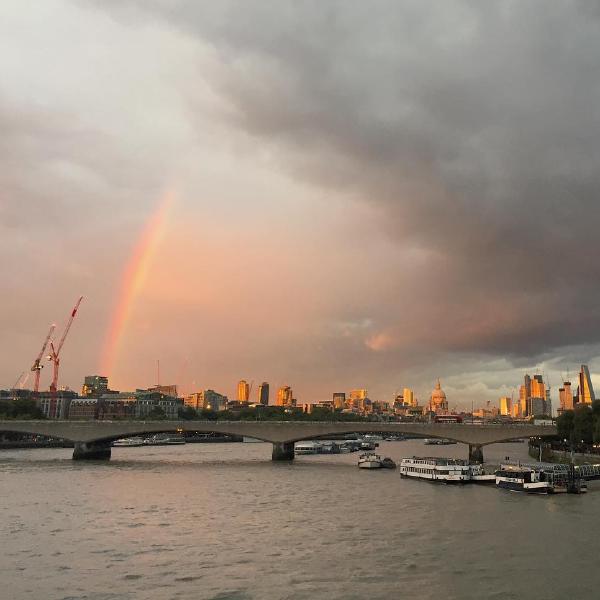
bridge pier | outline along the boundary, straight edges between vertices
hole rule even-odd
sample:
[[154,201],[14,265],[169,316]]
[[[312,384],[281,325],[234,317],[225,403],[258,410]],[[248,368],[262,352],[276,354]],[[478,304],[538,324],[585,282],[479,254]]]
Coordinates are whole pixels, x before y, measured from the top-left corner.
[[111,457],[111,441],[95,441],[93,442],[75,442],[74,446],[73,457],[72,455],[73,460],[109,460]]
[[272,459],[274,461],[290,461],[294,459],[294,442],[273,442]]
[[478,463],[480,464],[484,462],[483,453],[481,444],[469,444],[469,463]]

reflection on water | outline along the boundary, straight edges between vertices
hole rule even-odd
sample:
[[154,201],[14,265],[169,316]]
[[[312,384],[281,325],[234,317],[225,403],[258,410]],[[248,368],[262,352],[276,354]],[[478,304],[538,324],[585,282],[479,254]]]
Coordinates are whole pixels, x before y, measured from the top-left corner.
[[[533,497],[476,486],[457,487],[402,480],[396,470],[367,471],[356,468],[357,454],[305,456],[291,464],[270,462],[271,445],[255,444],[198,444],[170,447],[115,448],[110,463],[72,462],[69,449],[4,451],[0,455],[1,524],[0,577],[9,599],[78,599],[103,600],[157,598],[189,599],[310,598],[369,599],[388,598],[596,598],[600,581],[595,560],[600,549],[594,527],[600,518],[600,484],[591,484],[588,496]],[[466,446],[424,446],[421,441],[381,442],[380,452],[398,461],[402,456],[422,455],[467,457]],[[527,444],[498,444],[484,448],[487,460],[498,463],[505,457],[527,459]]]

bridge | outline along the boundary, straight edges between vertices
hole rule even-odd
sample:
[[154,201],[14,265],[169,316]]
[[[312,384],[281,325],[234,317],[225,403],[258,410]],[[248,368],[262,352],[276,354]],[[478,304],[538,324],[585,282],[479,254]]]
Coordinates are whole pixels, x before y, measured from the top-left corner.
[[292,460],[294,456],[294,443],[298,441],[325,438],[334,435],[355,433],[405,434],[430,438],[449,439],[469,446],[469,459],[476,462],[483,462],[483,447],[490,444],[532,437],[544,437],[557,435],[556,427],[524,424],[481,425],[439,423],[367,422],[248,421],[209,421],[203,420],[169,421],[71,421],[49,420],[0,420],[0,432],[15,432],[64,439],[74,443],[73,459],[109,459],[111,455],[111,442],[119,438],[152,434],[187,431],[192,432],[217,433],[255,438],[273,444],[272,460]]

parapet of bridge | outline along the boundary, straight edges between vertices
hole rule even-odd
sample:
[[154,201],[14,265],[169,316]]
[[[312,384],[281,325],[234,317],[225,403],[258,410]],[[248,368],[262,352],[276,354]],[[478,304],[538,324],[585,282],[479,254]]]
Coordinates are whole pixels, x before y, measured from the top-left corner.
[[273,444],[273,460],[293,460],[293,443],[299,441],[349,433],[400,433],[425,437],[447,439],[469,445],[469,456],[474,460],[483,460],[482,447],[493,443],[538,436],[543,437],[557,435],[556,426],[547,426],[522,424],[488,425],[455,424],[445,423],[355,422],[247,421],[116,421],[0,420],[0,431],[35,434],[72,441],[75,445],[74,458],[110,458],[110,442],[119,438],[167,432],[186,431],[213,433],[251,437]]

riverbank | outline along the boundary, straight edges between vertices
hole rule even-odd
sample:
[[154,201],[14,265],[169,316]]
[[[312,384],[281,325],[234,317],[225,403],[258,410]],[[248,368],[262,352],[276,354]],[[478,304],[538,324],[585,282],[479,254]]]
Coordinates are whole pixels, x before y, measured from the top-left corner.
[[[583,464],[600,464],[600,455],[596,454],[580,453],[573,453],[573,455],[568,451],[555,450],[548,447],[543,447],[541,459],[544,462],[549,462],[561,464],[570,464],[572,459],[574,464],[578,465]],[[540,461],[539,447],[537,446],[529,446],[528,452],[531,457]]]

